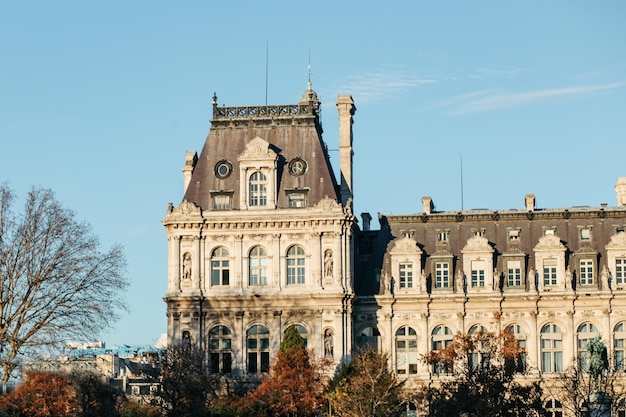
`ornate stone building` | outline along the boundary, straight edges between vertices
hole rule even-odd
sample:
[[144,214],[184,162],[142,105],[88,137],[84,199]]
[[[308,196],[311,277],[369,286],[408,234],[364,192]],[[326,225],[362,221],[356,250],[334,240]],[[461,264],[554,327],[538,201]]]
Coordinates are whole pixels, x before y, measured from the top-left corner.
[[242,372],[250,374],[266,371],[280,344],[282,335],[289,326],[296,325],[310,348],[318,354],[339,361],[348,358],[352,350],[352,322],[354,294],[354,253],[357,224],[352,212],[352,117],[356,109],[350,96],[340,96],[337,102],[341,131],[340,135],[341,181],[337,182],[331,166],[319,119],[320,103],[310,84],[297,105],[237,107],[219,107],[214,96],[212,125],[200,156],[188,151],[183,171],[185,191],[183,200],[176,208],[171,204],[163,223],[167,231],[169,246],[168,290],[166,295],[169,339],[173,341],[192,339],[209,349],[212,369],[217,372]]
[[575,357],[585,358],[585,344],[598,334],[606,342],[616,366],[623,369],[626,341],[626,177],[617,180],[617,206],[538,209],[533,195],[526,195],[521,208],[506,210],[467,210],[456,212],[437,212],[430,197],[424,197],[420,214],[380,216],[381,230],[369,230],[370,216],[364,212],[360,229],[352,210],[352,117],[356,109],[350,96],[339,96],[340,180],[336,181],[322,136],[317,95],[309,86],[298,105],[239,107],[218,107],[214,98],[212,126],[200,155],[188,151],[183,172],[185,188],[183,201],[177,206],[170,205],[164,224],[168,232],[169,260],[167,301],[168,334],[171,341],[193,339],[208,347],[214,371],[254,373],[266,371],[287,327],[296,324],[311,349],[338,362],[349,358],[356,347],[367,344],[390,353],[396,373],[412,380],[438,379],[439,370],[427,366],[419,359],[429,351],[447,345],[456,332],[510,329],[527,351],[524,365],[536,377],[548,377],[566,368]]

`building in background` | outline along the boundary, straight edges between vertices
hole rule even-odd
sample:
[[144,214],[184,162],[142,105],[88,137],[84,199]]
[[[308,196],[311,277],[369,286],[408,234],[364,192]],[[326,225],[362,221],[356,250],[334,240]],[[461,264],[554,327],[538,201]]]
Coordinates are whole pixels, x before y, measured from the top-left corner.
[[352,117],[356,109],[350,96],[340,96],[337,102],[340,124],[339,138],[340,178],[336,180],[322,136],[317,95],[309,86],[297,105],[237,107],[218,107],[214,97],[212,125],[200,156],[187,151],[184,169],[184,196],[179,206],[170,205],[164,221],[169,244],[168,290],[166,295],[169,342],[193,340],[208,348],[213,372],[251,374],[267,371],[287,327],[295,325],[315,353],[338,362],[348,359],[355,349],[367,345],[390,353],[395,373],[412,381],[437,380],[442,370],[427,366],[419,359],[431,350],[446,346],[457,332],[511,330],[527,353],[523,365],[535,377],[548,378],[569,366],[574,358],[585,358],[586,343],[598,335],[607,343],[614,365],[623,370],[626,343],[626,177],[617,180],[617,206],[540,209],[534,195],[526,195],[517,209],[437,212],[431,198],[423,196],[419,214],[380,216],[381,230],[370,230],[371,215],[363,213],[361,228],[352,211]]

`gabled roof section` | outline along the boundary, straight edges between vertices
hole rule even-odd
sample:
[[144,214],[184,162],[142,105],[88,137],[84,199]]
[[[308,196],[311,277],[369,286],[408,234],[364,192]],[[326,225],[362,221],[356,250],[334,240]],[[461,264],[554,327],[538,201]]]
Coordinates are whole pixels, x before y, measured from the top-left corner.
[[[213,100],[213,116],[209,133],[195,167],[184,197],[187,201],[195,203],[204,210],[211,210],[211,193],[232,193],[232,209],[241,209],[242,189],[245,193],[246,172],[253,168],[257,157],[260,166],[267,167],[270,162],[267,158],[274,158],[271,169],[275,170],[276,208],[287,207],[286,193],[296,190],[306,190],[308,198],[308,207],[313,207],[327,197],[340,202],[339,188],[331,166],[326,145],[322,138],[322,129],[319,118],[320,104],[314,91],[308,88],[299,104],[231,107],[217,105],[217,96]],[[305,161],[298,164],[299,170],[289,170],[291,161]],[[220,164],[228,175],[217,171]]]

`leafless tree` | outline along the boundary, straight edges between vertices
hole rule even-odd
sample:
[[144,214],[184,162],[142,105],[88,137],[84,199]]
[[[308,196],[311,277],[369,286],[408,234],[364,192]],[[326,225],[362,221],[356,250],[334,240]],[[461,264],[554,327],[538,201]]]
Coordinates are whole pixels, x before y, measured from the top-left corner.
[[13,207],[16,201],[15,193],[5,184],[0,184],[0,350],[1,382],[5,383],[17,368],[22,358],[46,348],[54,348],[69,340],[90,341],[118,318],[117,311],[125,308],[123,296],[128,283],[125,273],[126,261],[122,248],[117,245],[102,253],[99,242],[88,224],[77,220],[74,212],[64,207],[56,200],[53,191],[34,187],[26,197],[22,211],[15,211]]

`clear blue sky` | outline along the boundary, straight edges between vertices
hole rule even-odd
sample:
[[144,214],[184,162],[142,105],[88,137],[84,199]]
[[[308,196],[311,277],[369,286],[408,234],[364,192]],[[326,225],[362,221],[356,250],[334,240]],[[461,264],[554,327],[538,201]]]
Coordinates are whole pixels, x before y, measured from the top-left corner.
[[538,207],[616,204],[614,185],[618,176],[626,176],[626,2],[622,1],[346,1],[290,2],[136,1],[19,1],[0,0],[0,181],[6,181],[22,196],[33,185],[53,188],[59,200],[92,225],[105,247],[119,242],[126,248],[132,285],[126,297],[130,309],[110,333],[101,336],[109,345],[153,343],[166,329],[164,294],[167,280],[166,232],[161,224],[168,202],[180,203],[183,189],[182,169],[185,150],[200,150],[210,126],[212,93],[216,91],[220,105],[254,105],[266,103],[266,46],[269,55],[268,104],[296,104],[305,89],[310,52],[313,86],[322,101],[325,139],[331,149],[338,147],[337,94],[352,94],[357,107],[354,126],[354,168],[355,212],[403,214],[421,212],[421,196],[431,195],[438,210],[460,210],[461,155],[463,163],[463,208],[522,209],[524,194],[535,193]]

